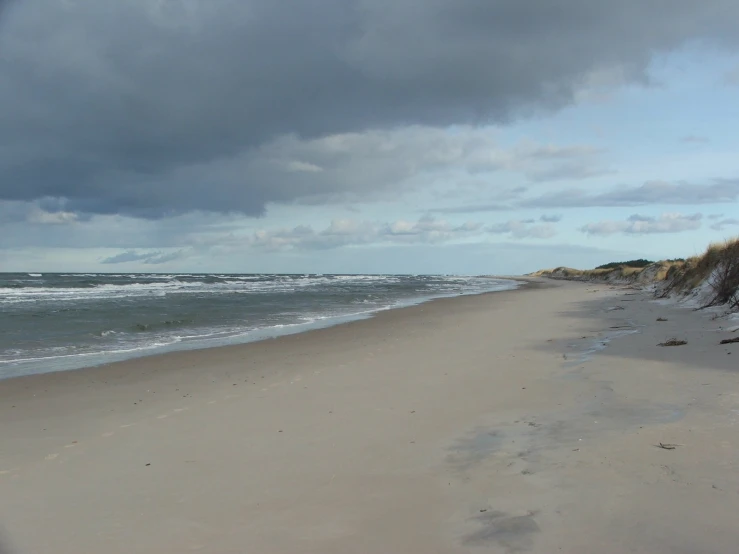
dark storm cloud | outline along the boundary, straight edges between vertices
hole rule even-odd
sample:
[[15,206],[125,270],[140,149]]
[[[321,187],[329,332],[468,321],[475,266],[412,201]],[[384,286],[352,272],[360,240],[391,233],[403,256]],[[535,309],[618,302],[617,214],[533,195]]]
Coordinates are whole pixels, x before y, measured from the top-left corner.
[[[272,0],[171,0],[165,3],[148,0],[42,0],[14,3],[0,14],[0,200],[64,199],[64,211],[127,214],[156,218],[196,209],[262,214],[266,202],[289,202],[313,195],[341,193],[346,185],[340,180],[325,182],[313,175],[321,169],[297,162],[291,167],[306,179],[278,179],[264,169],[271,161],[259,156],[261,148],[283,134],[306,138],[415,124],[431,126],[501,122],[567,105],[591,72],[614,69],[630,80],[642,80],[651,53],[676,47],[691,39],[706,38],[736,45],[739,4],[733,0],[626,0],[621,2],[486,0],[327,0],[280,2]],[[249,161],[242,168],[233,159]],[[367,184],[353,192],[366,193]]]

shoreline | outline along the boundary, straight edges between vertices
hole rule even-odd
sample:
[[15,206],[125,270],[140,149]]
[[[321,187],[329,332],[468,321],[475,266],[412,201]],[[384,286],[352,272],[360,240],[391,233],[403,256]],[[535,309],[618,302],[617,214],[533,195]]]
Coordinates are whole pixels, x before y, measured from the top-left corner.
[[[170,554],[192,551],[226,554],[240,552],[338,554],[525,552],[618,553],[733,552],[739,535],[733,519],[739,507],[738,441],[739,403],[733,345],[717,344],[728,332],[707,315],[655,302],[645,293],[600,285],[539,281],[516,290],[440,299],[416,306],[383,312],[374,318],[254,343],[164,354],[92,368],[0,380],[0,532],[11,551],[65,554]],[[663,348],[656,345],[673,336],[689,341],[684,347]]]
[[[173,354],[242,346],[264,341],[275,340],[285,337],[318,331],[374,318],[383,313],[398,310],[403,310],[442,300],[448,300],[462,297],[492,294],[516,291],[524,288],[533,281],[525,276],[509,277],[488,276],[487,278],[518,283],[513,288],[473,293],[466,293],[447,296],[423,297],[398,306],[382,308],[371,311],[332,317],[316,322],[293,325],[294,330],[288,330],[280,333],[268,332],[269,328],[262,328],[253,330],[248,339],[218,344],[197,345],[199,341],[193,341],[191,347],[186,347],[184,343],[179,343],[180,347],[167,347],[153,348],[147,353],[122,357],[114,356],[116,360],[77,367],[56,369],[43,369],[18,375],[0,376],[0,383],[9,380],[41,375],[102,368],[115,364]],[[102,358],[106,356],[105,352],[91,354],[91,357]]]

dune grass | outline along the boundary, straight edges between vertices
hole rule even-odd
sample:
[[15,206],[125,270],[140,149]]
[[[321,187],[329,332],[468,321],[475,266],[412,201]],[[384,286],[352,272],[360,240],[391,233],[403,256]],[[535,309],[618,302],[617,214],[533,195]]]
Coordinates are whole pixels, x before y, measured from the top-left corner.
[[538,271],[531,275],[560,279],[621,283],[658,284],[656,295],[664,297],[674,294],[687,294],[703,286],[707,286],[708,292],[705,307],[725,305],[731,309],[739,309],[739,237],[719,243],[711,243],[703,254],[685,259],[676,259],[651,262],[644,260],[634,260],[630,262],[613,262],[588,271],[564,267]]

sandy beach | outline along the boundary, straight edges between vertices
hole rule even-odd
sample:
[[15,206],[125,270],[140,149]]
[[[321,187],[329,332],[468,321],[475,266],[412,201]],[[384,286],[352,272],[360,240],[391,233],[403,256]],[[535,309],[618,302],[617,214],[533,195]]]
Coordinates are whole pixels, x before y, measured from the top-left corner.
[[[516,291],[446,299],[381,313],[372,319],[246,345],[167,354],[93,368],[0,381],[0,528],[8,552],[22,554],[307,553],[324,554],[479,553],[730,553],[737,552],[739,500],[739,344],[719,345],[719,340],[737,335],[722,329],[728,323],[707,313],[656,303],[646,293],[621,287],[543,280]],[[688,341],[685,346],[657,347],[672,337]]]

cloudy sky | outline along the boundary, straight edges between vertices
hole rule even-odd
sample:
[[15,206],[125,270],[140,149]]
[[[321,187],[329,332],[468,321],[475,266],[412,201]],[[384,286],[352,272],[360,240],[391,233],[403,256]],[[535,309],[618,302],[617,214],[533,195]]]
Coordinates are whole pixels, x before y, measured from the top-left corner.
[[739,3],[734,0],[619,0],[309,0],[0,0],[0,271],[98,271],[519,273],[556,265],[588,267],[619,258],[692,256],[712,241],[739,234]]

